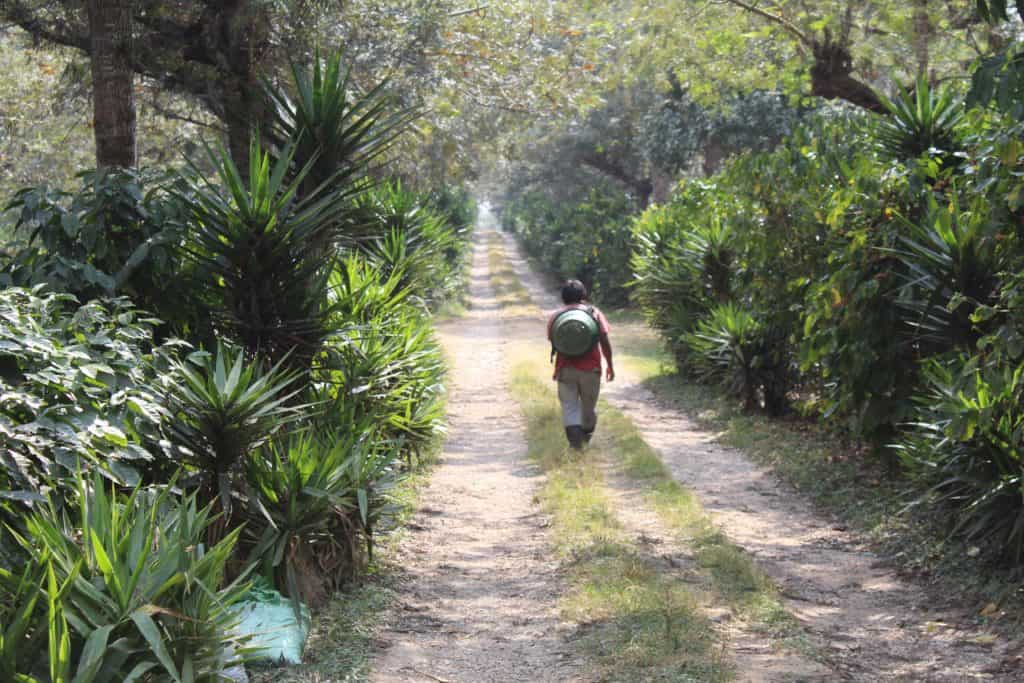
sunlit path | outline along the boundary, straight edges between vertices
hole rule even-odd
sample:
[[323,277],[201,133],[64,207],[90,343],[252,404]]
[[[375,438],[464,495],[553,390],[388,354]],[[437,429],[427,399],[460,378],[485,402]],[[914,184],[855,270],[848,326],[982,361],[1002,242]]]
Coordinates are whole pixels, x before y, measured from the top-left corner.
[[532,500],[539,476],[525,461],[525,444],[521,420],[507,392],[505,353],[509,343],[522,335],[535,334],[536,322],[517,323],[503,318],[489,280],[486,245],[494,224],[486,212],[475,240],[469,310],[465,316],[442,327],[440,336],[453,367],[449,412],[451,423],[441,463],[421,497],[423,506],[413,521],[396,559],[404,566],[400,602],[381,638],[385,650],[376,663],[374,681],[396,683],[414,681],[573,681],[577,670],[561,633],[555,611],[558,594],[557,567],[551,560],[540,516]]

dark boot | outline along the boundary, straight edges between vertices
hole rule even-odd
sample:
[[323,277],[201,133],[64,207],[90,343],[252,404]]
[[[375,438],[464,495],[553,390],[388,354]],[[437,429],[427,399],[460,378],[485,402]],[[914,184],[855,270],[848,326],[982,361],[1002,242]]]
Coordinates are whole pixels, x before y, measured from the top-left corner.
[[593,435],[593,430],[587,431],[583,430],[583,440],[584,444],[589,444]]
[[571,448],[575,450],[582,450],[584,439],[584,433],[582,427],[578,426],[569,426],[565,428],[565,433]]

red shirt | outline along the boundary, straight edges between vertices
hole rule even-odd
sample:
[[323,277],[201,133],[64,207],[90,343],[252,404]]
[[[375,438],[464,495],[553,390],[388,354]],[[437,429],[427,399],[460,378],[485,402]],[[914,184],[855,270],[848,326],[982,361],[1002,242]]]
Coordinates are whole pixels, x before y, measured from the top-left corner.
[[[587,353],[580,357],[572,358],[564,357],[561,353],[557,354],[555,366],[556,375],[561,368],[567,366],[574,367],[582,371],[600,371],[602,367],[602,354],[600,342]],[[597,321],[600,334],[604,336],[609,334],[610,326],[604,314],[597,308],[589,304],[581,303],[564,306],[551,313],[547,325],[547,335],[550,342],[552,324],[557,316],[564,311],[572,309],[583,309],[592,308],[594,317]]]

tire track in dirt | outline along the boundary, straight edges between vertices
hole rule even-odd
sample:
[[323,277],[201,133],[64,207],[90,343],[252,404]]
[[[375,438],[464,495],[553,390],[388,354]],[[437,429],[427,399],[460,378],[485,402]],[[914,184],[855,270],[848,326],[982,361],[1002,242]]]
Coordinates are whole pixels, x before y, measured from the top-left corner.
[[510,340],[536,335],[536,322],[503,318],[489,281],[487,244],[494,227],[486,222],[479,227],[474,243],[470,290],[471,304],[466,316],[440,326],[439,335],[452,364],[449,430],[440,463],[420,496],[422,506],[409,525],[410,532],[400,543],[394,560],[402,569],[397,588],[400,596],[377,640],[382,653],[376,658],[372,680],[381,683],[449,682],[562,681],[581,680],[556,610],[561,584],[544,529],[545,521],[534,502],[534,493],[543,476],[525,460],[526,442],[520,411],[508,392],[505,353]]
[[[603,389],[602,397],[633,420],[649,445],[657,450],[675,478],[693,491],[730,539],[745,549],[781,589],[786,607],[809,631],[840,680],[953,682],[982,680],[1006,682],[1024,680],[1019,661],[1013,655],[1015,646],[982,631],[972,623],[974,615],[957,605],[938,604],[921,588],[902,579],[854,536],[819,516],[809,504],[739,452],[717,443],[716,437],[670,406],[666,406],[623,367],[617,367],[618,379]],[[507,258],[536,303],[553,308],[558,304],[553,288],[545,286],[522,256],[513,237],[506,234]],[[612,330],[613,343],[627,337]]]

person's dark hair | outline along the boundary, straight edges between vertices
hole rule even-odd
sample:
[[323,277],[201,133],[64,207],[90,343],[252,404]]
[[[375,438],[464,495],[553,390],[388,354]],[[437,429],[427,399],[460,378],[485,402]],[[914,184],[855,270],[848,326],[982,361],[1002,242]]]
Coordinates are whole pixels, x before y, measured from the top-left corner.
[[578,280],[569,280],[564,283],[561,292],[561,298],[566,305],[570,304],[579,303],[585,299],[587,295],[586,289],[582,282]]

